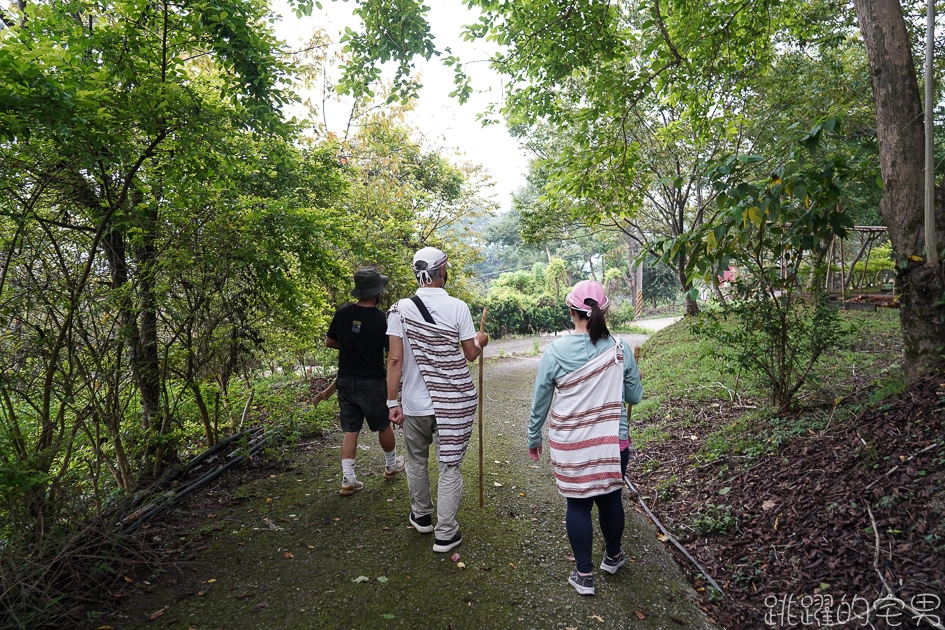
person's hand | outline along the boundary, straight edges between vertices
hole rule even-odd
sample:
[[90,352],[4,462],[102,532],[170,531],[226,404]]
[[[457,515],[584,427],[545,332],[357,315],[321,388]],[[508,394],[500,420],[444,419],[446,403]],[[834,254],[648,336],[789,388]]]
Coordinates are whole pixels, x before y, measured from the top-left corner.
[[529,457],[534,461],[538,462],[542,453],[542,446],[540,445],[536,447],[528,447],[528,453]]
[[389,418],[390,422],[399,427],[403,425],[404,419],[404,414],[401,406],[397,406],[389,409]]
[[482,332],[476,333],[476,340],[480,348],[484,348],[488,345],[489,337],[488,333]]

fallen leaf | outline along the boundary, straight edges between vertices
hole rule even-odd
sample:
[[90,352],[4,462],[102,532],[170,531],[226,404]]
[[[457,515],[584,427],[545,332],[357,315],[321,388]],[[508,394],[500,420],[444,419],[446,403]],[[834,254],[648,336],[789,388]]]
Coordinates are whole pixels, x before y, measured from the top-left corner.
[[497,487],[502,487],[503,485],[502,483],[498,482],[494,482],[494,486]]
[[588,618],[594,619],[602,623],[604,622],[604,619],[598,615],[592,615]]
[[211,584],[215,583],[218,580],[214,579],[208,579],[206,582],[206,583]]
[[465,569],[466,567],[465,563],[461,562],[458,562],[456,566],[460,569]]
[[661,533],[657,535],[657,539],[661,541],[661,542],[665,542],[669,540],[669,537],[666,535]]
[[536,465],[530,465],[529,468],[533,469],[537,469],[540,468]]
[[359,576],[356,578],[352,579],[352,582],[357,583],[361,583],[366,582],[370,579],[366,576],[361,575],[363,576]]
[[380,583],[386,583],[388,582],[388,578],[384,576],[379,576],[375,579]]
[[385,619],[386,619],[390,620],[395,619],[395,615],[390,613],[386,613],[381,616]]
[[134,583],[134,580],[127,576],[124,576],[124,580],[129,583]]
[[501,463],[500,460],[494,460],[495,465],[496,464],[500,464]]
[[255,613],[260,611],[268,607],[268,603],[267,601],[263,601],[256,604],[251,610],[251,612]]
[[522,493],[519,493],[520,498],[521,497],[525,497],[525,493],[524,492],[520,492]]
[[272,502],[272,498],[271,497],[267,497],[266,501],[267,503],[271,503]]
[[768,499],[770,500],[765,500],[762,504],[762,508],[766,511],[771,509],[775,507],[776,503],[772,500]]
[[633,611],[638,618],[638,619],[642,620],[646,619],[646,617],[644,613],[638,610]]
[[461,558],[460,554],[458,552],[454,552],[450,557],[451,561],[456,562]]
[[316,548],[312,545],[307,545],[307,548],[310,549],[314,549]]
[[164,614],[164,610],[163,609],[152,613],[149,617],[149,621],[153,621],[159,618]]
[[286,559],[292,559],[294,558],[294,554],[290,552],[284,552],[283,557]]
[[200,597],[204,596],[207,592],[207,590],[201,590],[197,592],[197,596],[201,596]]
[[514,569],[517,568],[516,565],[510,562],[509,565],[511,567]]

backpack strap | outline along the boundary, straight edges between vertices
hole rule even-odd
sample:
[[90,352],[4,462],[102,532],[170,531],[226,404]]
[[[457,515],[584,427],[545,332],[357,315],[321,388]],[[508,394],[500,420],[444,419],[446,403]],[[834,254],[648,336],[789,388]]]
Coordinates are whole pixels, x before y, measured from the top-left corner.
[[430,324],[434,324],[436,323],[429,311],[423,302],[418,296],[414,295],[410,299],[416,306],[426,322]]

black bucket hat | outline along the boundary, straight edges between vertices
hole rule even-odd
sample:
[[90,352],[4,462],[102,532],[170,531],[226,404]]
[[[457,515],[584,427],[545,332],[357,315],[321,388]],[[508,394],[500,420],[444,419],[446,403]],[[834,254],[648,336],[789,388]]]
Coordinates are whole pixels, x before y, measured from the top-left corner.
[[359,269],[354,275],[354,282],[355,286],[351,293],[354,298],[361,300],[383,293],[386,289],[388,282],[388,277],[380,274],[376,269],[372,267]]

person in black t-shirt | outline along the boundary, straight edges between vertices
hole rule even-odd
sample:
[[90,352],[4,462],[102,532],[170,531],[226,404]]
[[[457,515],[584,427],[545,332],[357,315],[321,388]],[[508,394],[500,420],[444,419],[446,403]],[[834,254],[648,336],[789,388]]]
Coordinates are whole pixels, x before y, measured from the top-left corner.
[[404,457],[397,455],[394,434],[390,424],[386,402],[386,366],[384,354],[388,346],[386,315],[376,307],[389,279],[372,268],[363,268],[354,273],[355,287],[351,294],[359,301],[339,308],[330,324],[326,337],[326,347],[340,350],[337,388],[340,410],[340,421],[344,434],[342,445],[342,464],[343,476],[339,495],[348,496],[362,489],[363,483],[357,479],[355,472],[357,442],[365,417],[371,431],[376,432],[386,460],[384,476],[391,479],[406,467]]

